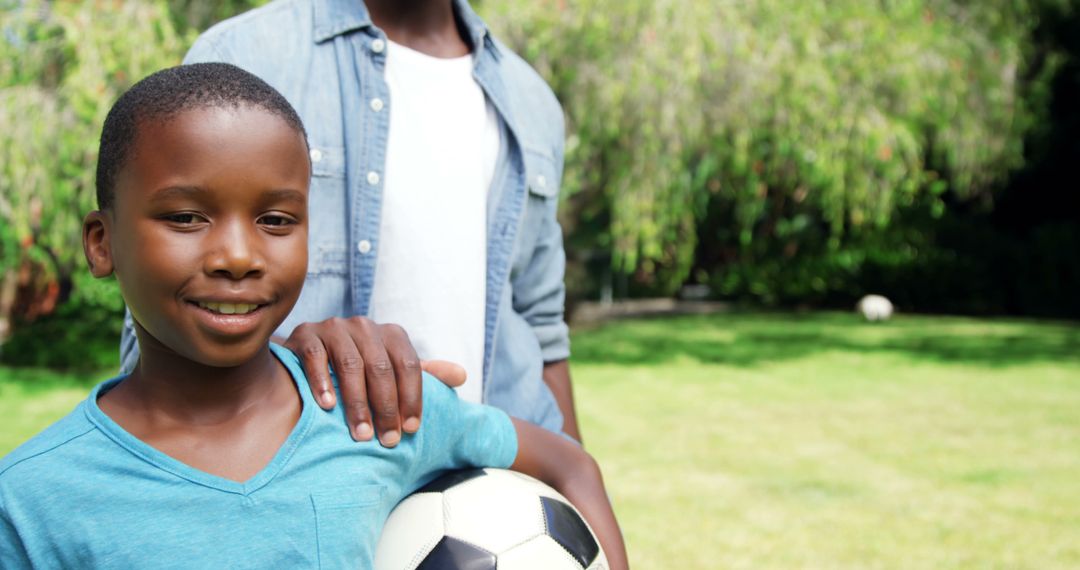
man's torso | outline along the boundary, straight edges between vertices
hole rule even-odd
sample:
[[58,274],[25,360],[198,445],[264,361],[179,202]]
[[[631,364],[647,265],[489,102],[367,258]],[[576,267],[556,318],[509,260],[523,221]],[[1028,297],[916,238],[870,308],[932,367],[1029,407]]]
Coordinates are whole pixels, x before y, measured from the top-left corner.
[[385,75],[393,105],[389,105],[390,123],[379,239],[382,248],[377,258],[369,317],[379,323],[394,323],[403,326],[421,359],[445,359],[461,364],[467,372],[467,382],[456,390],[465,401],[481,402],[486,281],[486,200],[499,155],[499,123],[493,108],[472,76],[472,55],[440,59],[388,40]]

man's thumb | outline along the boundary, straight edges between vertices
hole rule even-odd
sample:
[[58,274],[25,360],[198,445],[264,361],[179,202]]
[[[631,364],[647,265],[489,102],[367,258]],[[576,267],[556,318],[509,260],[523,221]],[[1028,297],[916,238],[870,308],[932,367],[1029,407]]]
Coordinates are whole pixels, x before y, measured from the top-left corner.
[[464,384],[467,375],[465,369],[458,364],[449,361],[441,360],[421,360],[421,366],[422,370],[437,378],[445,384],[451,387],[456,387]]

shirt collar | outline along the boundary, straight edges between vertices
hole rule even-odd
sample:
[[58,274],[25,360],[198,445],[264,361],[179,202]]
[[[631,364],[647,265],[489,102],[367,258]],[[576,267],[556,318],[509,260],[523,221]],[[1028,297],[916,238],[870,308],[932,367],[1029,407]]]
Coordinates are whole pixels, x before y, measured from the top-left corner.
[[363,0],[314,0],[313,26],[314,38],[317,43],[325,41],[344,33],[373,25]]
[[[347,32],[371,26],[372,22],[367,8],[362,0],[314,0],[313,32],[315,41],[320,43]],[[463,24],[469,40],[474,50],[485,49],[492,51],[494,55],[499,56],[498,49],[490,38],[487,26],[473,10],[467,0],[454,0],[454,11]]]
[[467,0],[454,0],[454,10],[459,19],[463,24],[469,40],[474,51],[485,49],[492,51],[494,55],[499,56],[498,51],[494,43],[491,39],[487,26],[483,21],[473,10]]

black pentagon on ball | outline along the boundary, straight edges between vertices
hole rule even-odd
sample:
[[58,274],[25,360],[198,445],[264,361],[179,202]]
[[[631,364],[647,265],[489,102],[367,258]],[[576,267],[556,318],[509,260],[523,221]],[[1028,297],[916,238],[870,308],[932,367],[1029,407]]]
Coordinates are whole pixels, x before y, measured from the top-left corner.
[[424,559],[416,570],[496,570],[496,558],[494,554],[471,544],[449,537],[444,536],[435,547]]
[[465,469],[461,470],[452,471],[432,481],[417,491],[417,493],[442,493],[455,486],[470,480],[487,475],[485,471],[481,469]]
[[599,547],[585,523],[573,508],[560,501],[546,497],[541,497],[548,535],[565,549],[584,567],[588,567],[595,559],[599,552]]

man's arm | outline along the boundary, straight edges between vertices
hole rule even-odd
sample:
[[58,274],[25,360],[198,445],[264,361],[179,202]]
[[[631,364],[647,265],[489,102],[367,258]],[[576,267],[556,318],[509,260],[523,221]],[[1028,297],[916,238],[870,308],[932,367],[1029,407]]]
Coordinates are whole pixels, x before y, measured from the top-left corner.
[[525,421],[512,419],[518,437],[518,452],[511,469],[524,473],[547,483],[566,497],[582,514],[596,535],[607,558],[610,568],[615,570],[628,568],[628,560],[623,538],[605,489],[599,467],[595,460],[579,446],[561,437]]
[[[541,194],[529,195],[530,207],[543,206],[543,215],[538,233],[526,267],[513,279],[514,295],[514,310],[528,322],[537,338],[544,363],[543,379],[553,394],[564,419],[563,432],[581,441],[580,429],[577,421],[568,362],[570,351],[569,329],[565,321],[565,253],[561,226],[558,221],[558,190],[549,193],[551,181]],[[555,149],[556,179],[561,178],[562,166],[562,145]]]
[[564,419],[562,431],[579,442],[583,442],[577,421],[568,361],[560,359],[560,361],[544,363],[543,379],[551,390],[562,413]]

